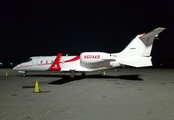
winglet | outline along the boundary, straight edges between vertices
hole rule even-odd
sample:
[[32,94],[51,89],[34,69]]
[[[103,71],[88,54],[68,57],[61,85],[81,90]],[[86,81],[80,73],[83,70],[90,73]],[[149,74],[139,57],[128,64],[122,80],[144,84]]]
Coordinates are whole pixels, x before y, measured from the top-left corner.
[[57,71],[61,70],[60,64],[61,56],[62,58],[62,53],[59,53],[57,56],[49,69],[51,71]]

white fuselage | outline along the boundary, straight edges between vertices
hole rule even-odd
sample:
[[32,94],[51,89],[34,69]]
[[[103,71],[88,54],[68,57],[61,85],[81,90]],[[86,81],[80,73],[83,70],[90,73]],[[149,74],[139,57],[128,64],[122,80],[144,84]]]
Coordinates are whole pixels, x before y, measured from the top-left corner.
[[[84,52],[79,55],[81,56],[61,56],[59,63],[60,69],[57,71],[62,71],[66,72],[73,70],[77,72],[83,72],[99,70],[103,69],[107,69],[120,66],[117,62],[116,59],[118,57],[114,56],[114,57],[110,55],[112,54],[102,52]],[[43,57],[32,57],[30,58],[31,60],[27,62],[24,62],[18,65],[14,68],[14,70],[23,71],[49,71],[51,66],[54,62],[57,56],[47,56]]]
[[62,56],[62,53],[60,53],[56,56],[36,57],[31,57],[30,61],[22,63],[13,68],[15,70],[27,72],[28,71],[55,71],[70,72],[74,75],[74,72],[87,72],[105,69],[109,69],[115,67],[124,66],[141,67],[145,67],[152,66],[151,58],[153,58],[150,56],[154,40],[158,34],[162,32],[165,28],[159,27],[150,32],[146,34],[137,35],[121,52],[111,54],[103,52],[84,52],[79,55],[81,56]]

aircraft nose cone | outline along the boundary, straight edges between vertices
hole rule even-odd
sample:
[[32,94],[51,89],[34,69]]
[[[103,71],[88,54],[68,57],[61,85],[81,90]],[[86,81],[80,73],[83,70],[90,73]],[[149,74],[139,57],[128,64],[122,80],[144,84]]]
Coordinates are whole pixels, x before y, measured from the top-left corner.
[[14,69],[12,70],[16,70],[16,66],[12,68]]
[[13,70],[18,70],[18,67],[21,65],[18,65],[14,67]]

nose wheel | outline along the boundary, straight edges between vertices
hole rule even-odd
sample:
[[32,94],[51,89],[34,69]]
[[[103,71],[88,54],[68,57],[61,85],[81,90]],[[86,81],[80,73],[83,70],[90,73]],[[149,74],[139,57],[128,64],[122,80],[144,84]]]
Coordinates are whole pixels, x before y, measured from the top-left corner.
[[25,77],[27,76],[25,71],[22,76]]
[[24,74],[21,76],[25,77],[28,75]]

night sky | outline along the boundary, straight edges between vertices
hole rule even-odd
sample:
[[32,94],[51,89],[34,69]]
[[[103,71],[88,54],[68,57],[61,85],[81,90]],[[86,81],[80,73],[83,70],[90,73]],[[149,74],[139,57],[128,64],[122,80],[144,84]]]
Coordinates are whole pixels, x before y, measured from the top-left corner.
[[20,2],[10,1],[7,0],[1,3],[1,18],[0,22],[1,26],[0,43],[0,61],[6,61],[21,62],[27,59],[31,56],[48,56],[57,55],[57,53],[62,52],[66,54],[75,55],[79,54],[82,52],[98,51],[111,53],[120,52],[137,34],[146,33],[158,27],[164,27],[167,29],[158,35],[160,39],[155,41],[152,53],[154,63],[166,62],[167,63],[174,63],[174,41],[173,37],[174,25],[174,0],[162,0],[164,1],[154,0],[135,1],[133,0],[129,1],[117,0],[101,2],[97,1],[83,0],[78,2],[73,0],[65,1],[55,1],[29,0],[28,2],[24,0]]

